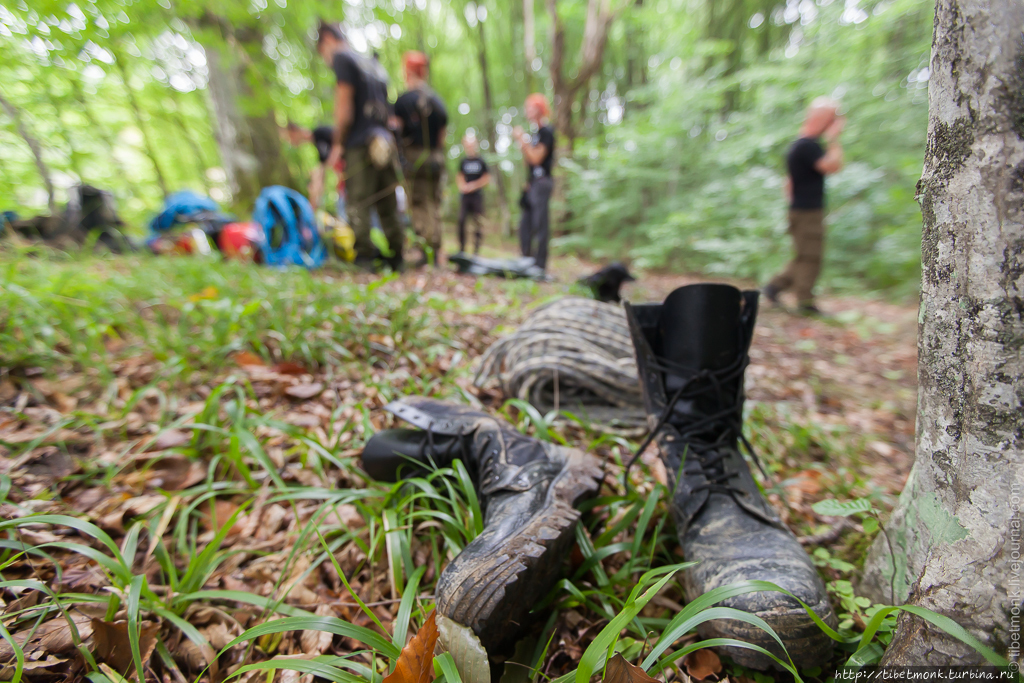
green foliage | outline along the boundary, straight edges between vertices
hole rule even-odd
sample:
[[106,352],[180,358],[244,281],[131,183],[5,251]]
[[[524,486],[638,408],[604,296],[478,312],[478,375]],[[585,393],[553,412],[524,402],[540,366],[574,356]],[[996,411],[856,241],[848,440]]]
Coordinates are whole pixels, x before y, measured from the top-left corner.
[[398,297],[382,297],[374,291],[380,284],[362,286],[311,275],[301,270],[262,269],[230,261],[213,268],[209,259],[138,257],[123,262],[131,271],[108,268],[103,261],[8,259],[0,267],[0,356],[11,369],[42,366],[52,371],[73,366],[105,379],[111,374],[107,347],[118,348],[115,359],[149,352],[160,365],[158,380],[187,378],[192,371],[224,366],[232,353],[244,350],[254,352],[271,362],[287,359],[316,367],[337,364],[370,354],[369,335],[390,335],[410,353],[428,362],[450,343],[444,334],[419,329],[425,320],[408,315],[409,307],[422,299],[417,293]]
[[[678,270],[701,270],[714,275],[765,280],[784,265],[791,253],[782,194],[785,150],[797,136],[804,107],[818,95],[839,97],[849,122],[842,137],[847,167],[828,181],[828,225],[825,282],[842,288],[861,284],[902,294],[915,290],[919,274],[920,217],[913,195],[923,156],[927,117],[926,77],[932,24],[930,4],[917,0],[865,4],[860,23],[851,22],[849,4],[820,2],[812,6],[814,16],[778,9],[765,21],[782,25],[785,40],[771,45],[705,39],[699,14],[662,11],[669,3],[682,10],[695,4],[682,0],[644,5],[644,22],[660,26],[651,39],[651,84],[625,94],[625,121],[580,141],[569,169],[572,179],[567,200],[574,230],[559,241],[564,250],[586,250],[601,258],[618,257],[625,249],[640,266]],[[715,58],[740,52],[737,65]]]
[[[840,96],[850,121],[845,136],[847,167],[828,182],[830,213],[824,282],[837,288],[870,287],[901,295],[915,291],[919,272],[920,216],[913,196],[923,154],[927,117],[927,70],[933,10],[925,0],[795,3],[774,3],[769,0],[657,0],[629,6],[612,25],[602,67],[573,104],[574,155],[559,154],[565,183],[566,232],[558,241],[563,251],[585,251],[600,259],[628,256],[639,266],[766,280],[790,255],[781,190],[783,153],[796,135],[804,106],[816,95]],[[451,157],[463,132],[476,128],[493,171],[506,174],[509,198],[517,193],[521,163],[509,137],[513,123],[523,123],[521,102],[530,90],[550,91],[548,13],[536,7],[537,71],[526,63],[521,2],[459,0],[434,6],[412,0],[385,0],[363,5],[326,2],[195,2],[125,4],[107,0],[76,5],[50,0],[12,5],[0,13],[0,92],[19,109],[27,131],[40,141],[61,202],[64,189],[80,180],[113,189],[125,215],[139,230],[161,203],[160,175],[169,190],[192,187],[231,204],[231,182],[219,157],[210,84],[218,69],[231,75],[240,69],[238,108],[272,128],[291,120],[310,127],[331,120],[332,76],[313,51],[312,34],[318,17],[346,20],[358,49],[378,52],[393,81],[393,97],[401,90],[400,58],[405,49],[424,49],[432,58],[431,84],[449,105]],[[27,213],[42,210],[47,201],[36,164],[13,118],[0,116],[0,193],[7,207]],[[566,74],[571,77],[586,15],[586,3],[557,3],[566,34]],[[280,152],[299,188],[315,162],[312,147],[265,150],[276,163]],[[479,60],[482,48],[495,110],[486,116]],[[496,124],[497,150],[485,140],[488,117]],[[263,144],[277,145],[272,133]]]

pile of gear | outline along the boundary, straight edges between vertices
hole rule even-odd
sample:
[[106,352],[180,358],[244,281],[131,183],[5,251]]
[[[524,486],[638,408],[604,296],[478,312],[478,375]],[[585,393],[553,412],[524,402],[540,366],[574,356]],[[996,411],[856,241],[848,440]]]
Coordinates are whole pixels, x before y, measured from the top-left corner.
[[211,198],[186,190],[167,196],[163,210],[152,219],[147,244],[155,253],[209,254],[218,249],[224,256],[273,265],[295,265],[313,268],[321,266],[326,258],[326,248],[311,206],[306,198],[292,189],[280,186],[272,186],[263,189],[256,201],[251,222],[240,222],[233,216],[223,212]]
[[63,212],[56,215],[40,215],[27,219],[21,219],[13,212],[4,212],[0,225],[0,235],[9,230],[23,239],[36,242],[44,242],[59,248],[79,248],[92,242],[104,246],[114,253],[121,253],[135,250],[136,246],[123,232],[125,224],[118,214],[112,193],[82,183],[69,189],[67,203]]
[[[256,201],[251,221],[242,221],[223,211],[212,198],[185,190],[168,195],[161,209],[150,222],[146,246],[156,254],[211,254],[217,251],[226,257],[277,266],[293,265],[314,268],[322,266],[330,250],[339,259],[350,262],[354,259],[354,234],[347,224],[324,214],[315,216],[309,201],[301,194],[287,187],[273,186],[263,189]],[[80,248],[94,242],[116,253],[135,251],[138,247],[124,234],[125,224],[118,214],[112,193],[87,185],[72,187],[65,211],[55,216],[42,215],[22,220],[13,212],[0,213],[0,237],[7,231],[31,242],[42,242],[61,249]]]
[[[625,317],[638,372],[637,382],[651,431],[637,454],[654,440],[669,476],[670,507],[685,560],[693,563],[682,571],[685,599],[690,602],[716,588],[733,586],[715,619],[696,625],[701,638],[732,638],[749,646],[723,648],[736,663],[759,670],[778,666],[773,657],[786,658],[805,669],[828,663],[834,643],[815,623],[815,617],[835,629],[837,619],[813,562],[767,501],[740,450],[741,443],[757,461],[742,433],[744,376],[757,313],[758,293],[716,283],[680,287],[659,304],[625,305]],[[415,428],[381,430],[368,441],[362,457],[366,472],[380,481],[394,481],[461,459],[471,473],[485,515],[484,530],[441,572],[436,591],[437,613],[473,630],[491,656],[507,653],[542,610],[531,611],[561,579],[580,515],[578,504],[596,494],[604,474],[599,459],[579,450],[537,440],[518,432],[513,426],[482,411],[424,398],[406,398],[389,404],[386,409]]]

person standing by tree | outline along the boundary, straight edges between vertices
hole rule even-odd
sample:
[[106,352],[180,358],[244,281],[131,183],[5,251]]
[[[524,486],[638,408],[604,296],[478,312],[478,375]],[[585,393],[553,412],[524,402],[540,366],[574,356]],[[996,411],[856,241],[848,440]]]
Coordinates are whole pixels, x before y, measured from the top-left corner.
[[465,228],[467,219],[472,219],[475,228],[474,239],[474,254],[479,254],[483,236],[483,224],[484,206],[482,189],[490,183],[490,174],[485,161],[480,157],[476,137],[467,133],[462,142],[465,155],[461,161],[457,178],[457,184],[460,195],[460,209],[458,223],[458,235],[461,253],[466,251],[466,233]]
[[[790,202],[789,215],[789,231],[794,243],[795,255],[784,271],[773,278],[764,289],[764,296],[775,305],[782,291],[791,290],[796,295],[800,312],[807,314],[821,313],[814,302],[813,288],[820,272],[823,254],[824,228],[824,198],[825,176],[841,170],[844,155],[838,139],[845,123],[844,117],[839,116],[837,104],[828,98],[818,98],[812,102],[799,133],[800,137],[791,147],[787,155],[787,177],[784,190]],[[825,138],[827,149],[822,147],[820,138]]]
[[409,187],[411,219],[414,231],[424,241],[431,254],[424,253],[423,263],[431,262],[436,265],[442,248],[443,228],[440,212],[441,196],[445,166],[444,143],[447,131],[448,116],[444,103],[427,84],[428,60],[422,52],[411,51],[404,54],[404,74],[407,90],[395,102],[395,115],[399,120],[404,159],[404,170]]
[[318,29],[317,50],[324,61],[334,70],[337,80],[335,95],[335,122],[331,153],[326,165],[332,166],[343,157],[345,162],[349,221],[355,235],[356,265],[373,269],[377,251],[370,238],[371,222],[371,208],[376,208],[390,252],[384,260],[394,269],[399,269],[403,262],[404,235],[400,224],[395,190],[398,185],[394,139],[387,128],[390,108],[387,97],[387,75],[380,64],[351,51],[340,27],[322,22]]
[[550,107],[545,96],[539,92],[527,96],[524,108],[527,119],[538,128],[532,136],[525,133],[518,125],[512,133],[518,142],[528,169],[528,184],[521,203],[520,242],[523,256],[533,256],[541,269],[546,271],[549,236],[549,204],[553,189],[552,168],[554,157],[555,136],[553,128],[549,124]]

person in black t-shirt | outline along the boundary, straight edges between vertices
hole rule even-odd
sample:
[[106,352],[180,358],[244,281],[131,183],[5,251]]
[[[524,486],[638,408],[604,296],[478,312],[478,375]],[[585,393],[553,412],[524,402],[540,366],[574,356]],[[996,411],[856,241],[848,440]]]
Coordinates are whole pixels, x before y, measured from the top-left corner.
[[444,143],[447,132],[448,115],[444,103],[427,84],[428,60],[422,52],[411,51],[404,54],[404,73],[407,89],[396,101],[394,109],[399,126],[404,158],[403,168],[409,188],[410,201],[409,206],[414,232],[429,246],[430,256],[425,252],[423,262],[431,261],[436,264],[441,251],[443,230],[440,209],[445,164]]
[[404,235],[400,223],[395,192],[398,182],[394,139],[387,127],[390,111],[387,95],[387,74],[379,63],[351,51],[341,29],[336,25],[321,23],[318,33],[317,50],[326,63],[334,70],[337,81],[335,92],[335,126],[328,166],[345,157],[348,218],[355,235],[356,264],[371,269],[378,252],[370,238],[372,208],[376,209],[390,249],[384,260],[394,269],[399,269],[403,262]]
[[[789,231],[794,242],[795,256],[784,271],[772,279],[763,290],[767,300],[777,304],[780,292],[791,290],[796,296],[800,311],[807,314],[821,313],[814,302],[813,288],[820,272],[823,253],[824,223],[824,198],[825,176],[840,170],[844,161],[839,136],[845,123],[844,117],[839,116],[836,103],[826,98],[819,98],[810,105],[798,139],[790,148],[786,159],[788,172],[784,190],[790,203],[789,216]],[[820,137],[826,141],[827,149],[822,147]]]
[[465,226],[467,219],[472,219],[475,227],[474,242],[474,253],[479,255],[483,234],[483,224],[484,206],[482,189],[490,183],[490,175],[486,162],[479,156],[477,142],[473,135],[465,135],[462,142],[465,155],[461,161],[457,178],[457,184],[460,194],[460,209],[458,223],[458,235],[460,246],[459,252],[466,252],[466,237]]
[[532,136],[526,134],[517,126],[514,130],[514,137],[518,142],[528,169],[528,184],[521,200],[520,243],[523,256],[535,256],[536,263],[542,270],[546,270],[549,236],[549,204],[553,189],[552,168],[554,156],[555,138],[554,131],[548,122],[550,110],[546,97],[538,92],[527,97],[524,108],[526,117],[539,128]]
[[[305,144],[312,144],[317,152],[319,164],[313,170],[307,190],[307,195],[314,211],[320,206],[324,191],[328,161],[333,143],[334,130],[331,126],[323,125],[309,130],[289,120],[285,131],[288,141],[294,146],[299,146]],[[346,205],[344,171],[344,160],[340,159],[334,167],[337,178],[338,199],[336,207],[338,218],[346,219]]]

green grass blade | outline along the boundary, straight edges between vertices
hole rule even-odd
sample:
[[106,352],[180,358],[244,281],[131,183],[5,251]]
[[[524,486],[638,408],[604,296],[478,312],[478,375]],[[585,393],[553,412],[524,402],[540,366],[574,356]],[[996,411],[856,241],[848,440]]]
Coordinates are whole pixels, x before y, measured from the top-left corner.
[[145,675],[141,656],[140,639],[140,624],[139,617],[142,589],[146,579],[144,575],[139,575],[132,578],[130,583],[127,597],[126,608],[128,620],[128,632],[130,647],[139,683],[145,683]]
[[241,591],[214,589],[179,594],[174,597],[172,602],[173,606],[187,605],[193,602],[201,601],[224,600],[248,604],[289,616],[314,616],[309,611],[296,607],[284,604],[275,599]]
[[476,491],[468,471],[462,461],[457,459],[453,463],[453,468],[460,483],[463,492],[467,499],[471,516],[472,527],[474,531],[473,535],[466,540],[473,540],[471,539],[483,532],[484,521]]
[[419,567],[410,578],[402,597],[395,623],[392,641],[395,646],[401,649],[405,644],[412,611],[419,589],[420,582],[426,570],[426,567]]
[[[605,626],[583,654],[576,672],[575,683],[588,683],[592,674],[601,666],[617,640],[623,627],[639,614],[643,608],[682,567],[677,565],[647,572],[632,591],[624,608]],[[639,591],[658,573],[666,574],[640,595]]]
[[15,671],[11,679],[10,683],[20,683],[24,669],[25,663],[25,656],[23,650],[14,639],[2,622],[0,622],[0,637],[10,645],[14,652],[16,663]]
[[107,533],[94,524],[65,515],[53,515],[45,514],[0,521],[0,530],[22,526],[28,524],[48,524],[68,527],[94,538],[104,545],[121,565],[125,564],[119,547]]
[[256,626],[247,630],[223,648],[221,653],[240,643],[255,639],[267,634],[307,630],[322,631],[353,638],[392,659],[397,659],[401,650],[388,640],[370,629],[346,622],[337,617],[317,616],[309,617],[288,617]]
[[314,659],[310,660],[276,658],[261,662],[245,665],[228,676],[226,681],[251,671],[262,670],[266,671],[291,670],[306,674],[310,674],[323,679],[340,683],[365,683],[367,679],[353,675],[338,668]]
[[440,677],[442,674],[446,683],[462,683],[462,680],[454,661],[450,653],[446,652],[434,657],[433,663],[436,676]]
[[996,666],[1004,667],[1009,665],[1009,661],[982,643],[968,631],[948,617],[919,606],[905,605],[898,608],[916,616],[928,622],[976,650],[980,654],[990,663]]

